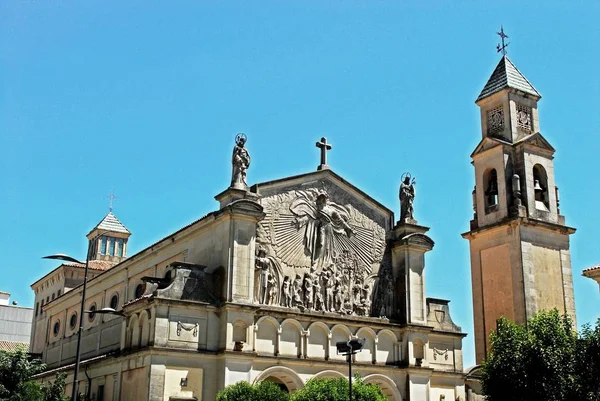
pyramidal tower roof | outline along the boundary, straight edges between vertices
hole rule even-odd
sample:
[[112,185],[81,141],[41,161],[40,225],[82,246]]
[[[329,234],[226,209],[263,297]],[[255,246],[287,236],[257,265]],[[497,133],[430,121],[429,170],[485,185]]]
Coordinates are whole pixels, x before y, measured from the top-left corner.
[[89,232],[93,232],[94,230],[98,230],[110,232],[115,232],[127,234],[130,234],[130,232],[117,218],[111,211]]
[[535,96],[541,99],[541,95],[508,58],[507,56],[503,56],[486,84],[478,97],[476,101],[477,102],[498,92],[505,88],[512,88]]

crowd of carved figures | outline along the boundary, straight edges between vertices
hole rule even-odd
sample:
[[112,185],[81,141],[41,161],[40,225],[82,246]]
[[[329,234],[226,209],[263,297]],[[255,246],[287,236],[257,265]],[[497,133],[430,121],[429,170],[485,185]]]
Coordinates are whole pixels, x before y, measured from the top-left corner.
[[333,263],[318,273],[317,268],[313,266],[304,275],[296,274],[295,277],[284,276],[280,286],[279,281],[281,270],[276,260],[268,255],[264,247],[259,246],[256,258],[256,300],[259,304],[282,306],[288,308],[297,308],[302,311],[310,311],[331,312],[350,315],[371,316],[373,279],[368,279],[362,267],[351,255],[349,251],[345,251],[340,257],[334,259]]

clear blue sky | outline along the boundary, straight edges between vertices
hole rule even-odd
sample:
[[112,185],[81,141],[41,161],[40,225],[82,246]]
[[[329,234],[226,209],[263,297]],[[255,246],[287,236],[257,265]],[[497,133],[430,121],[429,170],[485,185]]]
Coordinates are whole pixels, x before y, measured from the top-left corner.
[[329,159],[332,169],[394,210],[398,209],[397,192],[401,173],[409,169],[419,180],[415,211],[419,223],[429,226],[437,247],[427,256],[427,296],[451,299],[451,316],[469,335],[464,341],[466,366],[474,362],[470,275],[468,242],[459,235],[469,229],[473,175],[469,155],[480,139],[479,111],[474,101],[499,60],[495,48],[501,23],[510,37],[509,57],[541,93],[540,112],[541,132],[556,149],[555,170],[561,193],[561,209],[569,224],[579,229],[572,239],[572,259],[578,323],[594,321],[599,315],[600,298],[597,284],[581,276],[581,270],[600,261],[600,183],[598,178],[600,82],[600,2],[542,2],[504,1],[418,2],[352,1],[168,2],[146,1],[5,1],[0,3],[0,204],[0,254],[2,258],[0,289],[12,293],[12,299],[29,306],[34,300],[29,285],[56,265],[39,257],[61,251],[84,259],[87,232],[108,212],[107,194],[114,188],[116,194],[115,213],[131,231],[130,255],[218,207],[212,196],[229,186],[230,154],[236,132],[246,132],[253,163],[247,177],[251,184],[314,170],[319,161],[315,141],[326,135],[334,146]]

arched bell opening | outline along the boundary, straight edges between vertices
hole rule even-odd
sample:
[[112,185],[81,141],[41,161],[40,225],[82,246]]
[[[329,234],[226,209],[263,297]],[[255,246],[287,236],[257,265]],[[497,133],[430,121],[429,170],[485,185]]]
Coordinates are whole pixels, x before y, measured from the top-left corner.
[[548,212],[550,208],[549,202],[548,189],[548,181],[547,174],[543,166],[536,164],[533,168],[534,191],[535,207],[536,209]]
[[485,214],[498,210],[498,182],[497,173],[496,169],[487,169],[484,173],[483,180],[485,190],[484,193]]

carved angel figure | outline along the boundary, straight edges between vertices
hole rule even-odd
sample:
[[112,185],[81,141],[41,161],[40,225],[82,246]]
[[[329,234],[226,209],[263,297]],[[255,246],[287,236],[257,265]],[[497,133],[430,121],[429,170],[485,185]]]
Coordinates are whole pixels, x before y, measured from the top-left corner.
[[312,266],[326,267],[333,264],[336,254],[336,247],[335,240],[337,236],[344,236],[349,237],[354,233],[348,222],[350,218],[349,214],[345,207],[330,202],[327,193],[321,192],[317,197],[314,203],[306,196],[301,196],[294,200],[290,206],[290,210],[296,217],[294,223],[298,229],[304,228],[304,241],[305,251],[310,255]]
[[[280,277],[282,277],[282,271],[280,266],[276,259],[268,255],[265,247],[261,245],[257,250],[257,254],[255,258],[255,300],[261,304],[276,304],[278,301],[278,290],[280,287]],[[274,291],[271,293],[271,288]]]
[[247,139],[244,134],[238,134],[236,137],[236,144],[234,147],[232,157],[232,174],[231,187],[244,189],[247,188],[246,177],[246,172],[250,165],[250,156],[245,146]]

